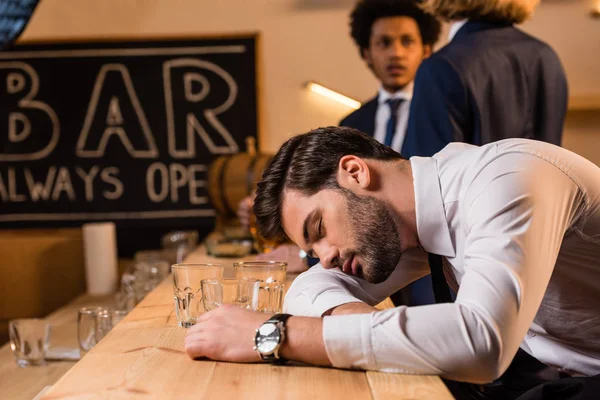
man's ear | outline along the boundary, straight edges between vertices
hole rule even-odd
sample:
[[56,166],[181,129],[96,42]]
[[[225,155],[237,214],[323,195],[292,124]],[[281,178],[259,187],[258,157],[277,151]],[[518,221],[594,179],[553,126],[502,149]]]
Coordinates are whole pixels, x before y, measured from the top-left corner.
[[363,159],[354,155],[346,155],[341,158],[338,165],[338,182],[341,187],[354,191],[358,189],[362,189],[364,190],[368,188],[371,182],[370,169]]
[[363,48],[361,52],[362,57],[365,62],[368,66],[370,68],[372,68],[373,62],[372,64],[372,60],[370,52],[368,48]]
[[432,45],[426,44],[428,45],[423,45],[423,59],[425,59],[432,55],[433,49]]

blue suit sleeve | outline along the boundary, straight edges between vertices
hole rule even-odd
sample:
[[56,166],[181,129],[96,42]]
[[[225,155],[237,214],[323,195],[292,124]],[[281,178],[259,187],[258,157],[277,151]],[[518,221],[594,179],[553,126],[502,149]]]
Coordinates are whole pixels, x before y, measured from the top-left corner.
[[413,156],[431,156],[439,151],[449,143],[455,141],[473,142],[473,138],[468,93],[459,74],[451,64],[443,58],[434,55],[422,63],[416,74],[413,97],[411,102],[410,115],[405,142],[402,153],[406,158]]
[[560,146],[562,142],[563,129],[568,103],[568,86],[566,77],[561,63],[558,57],[551,48],[547,47],[540,58],[537,75],[539,82],[537,86],[535,115],[534,120],[534,139],[548,142]]

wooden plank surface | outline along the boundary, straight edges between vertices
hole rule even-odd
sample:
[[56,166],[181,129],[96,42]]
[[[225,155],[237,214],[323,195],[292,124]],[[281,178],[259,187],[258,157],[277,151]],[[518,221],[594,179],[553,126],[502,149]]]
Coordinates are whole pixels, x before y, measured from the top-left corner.
[[[307,398],[303,395],[309,392],[310,398],[327,400],[340,399],[370,399],[370,389],[364,372],[299,366],[277,366],[257,364],[238,364],[191,360],[184,352],[183,342],[186,330],[177,326],[170,280],[166,280],[151,293],[120,323],[78,363],[61,378],[42,398],[47,399],[120,399],[137,397],[163,399],[175,399],[188,398],[191,394],[198,399],[263,399],[265,391],[279,393],[283,399]],[[351,389],[350,395],[344,388]]]
[[375,400],[409,400],[420,399],[453,400],[454,398],[439,377],[435,376],[395,374],[366,371],[366,373],[369,384],[371,388],[372,398]]
[[[48,365],[24,368],[20,368],[16,363],[9,342],[0,349],[0,398],[14,400],[31,400],[46,386],[53,385],[61,376],[75,365],[76,361],[48,361]],[[62,348],[78,349],[77,338],[77,311],[79,307],[94,305],[112,305],[112,300],[104,297],[96,298],[84,294],[68,305],[51,314],[47,317],[52,326],[50,350]]]
[[[185,398],[206,399],[303,399],[307,398],[319,400],[352,399],[451,399],[440,379],[436,377],[385,374],[298,365],[278,366],[263,364],[240,364],[192,360],[185,354],[183,345],[186,329],[177,326],[173,298],[171,278],[169,277],[146,298],[74,367],[71,362],[61,368],[59,363],[42,368],[49,377],[25,395],[26,382],[16,388],[21,397],[13,398],[31,398],[59,374],[68,370],[52,388],[41,396],[42,399],[181,399]],[[77,327],[72,313],[78,307],[74,305],[70,313],[66,310],[60,310],[65,326],[70,319],[71,327]],[[231,275],[231,261],[225,261],[226,274]],[[193,262],[217,261],[209,258],[196,259],[192,258]],[[288,286],[295,276],[289,275]],[[0,389],[4,396],[4,385],[0,384]],[[379,307],[389,307],[391,303],[384,304]],[[71,340],[77,340],[74,332]],[[31,376],[28,382],[33,383]]]

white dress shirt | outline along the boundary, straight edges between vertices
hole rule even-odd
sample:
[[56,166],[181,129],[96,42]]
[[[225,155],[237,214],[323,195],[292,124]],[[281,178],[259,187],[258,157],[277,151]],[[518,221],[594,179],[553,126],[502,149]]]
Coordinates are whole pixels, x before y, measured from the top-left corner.
[[400,154],[404,140],[409,116],[410,107],[413,91],[413,82],[410,82],[405,88],[392,94],[380,87],[377,101],[378,103],[375,118],[375,126],[374,137],[379,143],[384,143],[386,134],[387,124],[391,114],[390,106],[386,102],[390,99],[401,99],[405,100],[399,106],[397,117],[396,128],[391,145],[392,148]]
[[[546,143],[522,139],[508,139],[480,147],[453,142],[433,157],[414,157],[410,159],[414,179],[417,230],[421,246],[427,251],[444,256],[444,270],[447,280],[458,292],[455,303],[410,307],[403,306],[375,313],[324,317],[323,337],[327,353],[334,366],[394,372],[440,375],[451,379],[487,383],[503,373],[520,347],[541,361],[575,375],[600,374],[600,168],[574,153]],[[411,251],[404,254],[392,275],[383,283],[371,284],[333,269],[327,270],[318,265],[298,277],[288,291],[284,307],[287,313],[319,317],[334,306],[359,300],[374,305],[401,287],[430,272],[423,253]]]
[[451,25],[449,30],[448,37],[448,42],[452,41],[455,36],[460,29],[468,22],[468,19],[464,19],[462,20],[454,21]]

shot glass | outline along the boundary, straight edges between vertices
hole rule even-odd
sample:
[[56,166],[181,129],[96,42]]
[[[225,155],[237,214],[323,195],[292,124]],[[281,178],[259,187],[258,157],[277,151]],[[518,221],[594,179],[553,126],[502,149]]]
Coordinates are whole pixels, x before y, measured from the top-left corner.
[[78,314],[78,341],[81,358],[94,347],[113,327],[113,323],[111,314],[113,310],[103,307],[84,307],[79,309]]
[[255,279],[240,279],[228,278],[226,279],[208,279],[202,280],[203,302],[205,311],[210,311],[224,304],[230,304],[247,309],[256,310],[258,306],[258,299],[260,282]]
[[236,278],[241,279],[255,279],[260,281],[259,297],[257,310],[266,313],[282,313],[284,291],[285,287],[287,263],[276,261],[253,261],[251,262],[237,262],[233,264]]
[[187,328],[195,324],[198,316],[204,311],[201,282],[204,279],[221,279],[224,271],[222,265],[216,264],[175,264],[171,266],[172,272],[175,307],[178,323],[178,325]]
[[45,319],[17,319],[9,321],[9,334],[11,347],[17,363],[21,367],[25,367],[45,364],[45,357],[49,346],[51,330],[50,324]]

